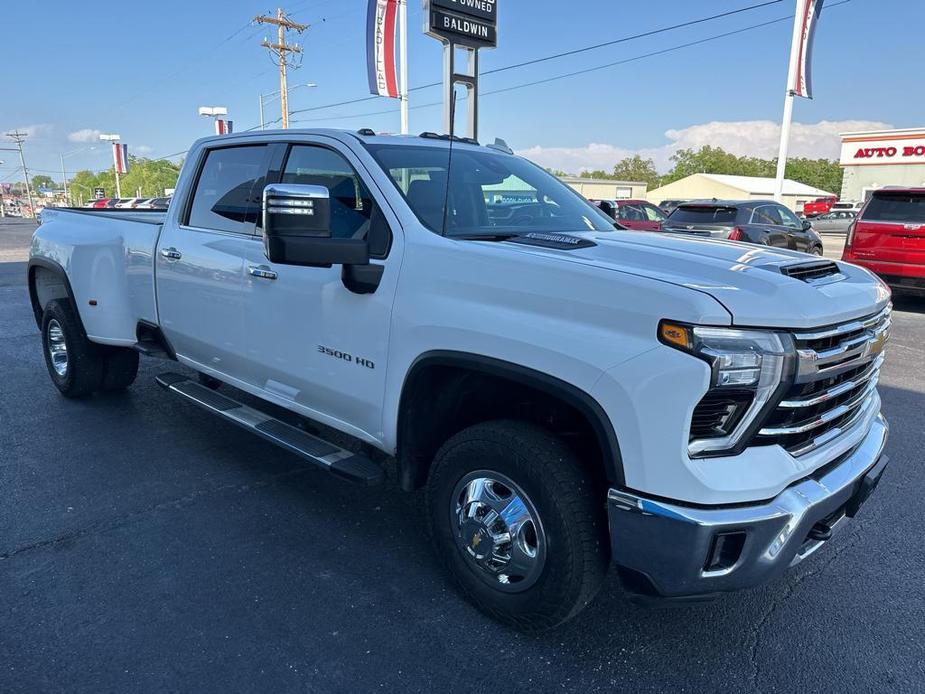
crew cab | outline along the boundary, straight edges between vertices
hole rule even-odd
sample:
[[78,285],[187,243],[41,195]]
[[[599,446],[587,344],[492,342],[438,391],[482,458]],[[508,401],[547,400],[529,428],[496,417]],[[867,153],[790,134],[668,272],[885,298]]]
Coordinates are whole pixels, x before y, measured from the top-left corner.
[[[783,249],[691,236],[627,232],[558,179],[498,143],[487,146],[446,136],[380,136],[368,130],[291,130],[228,135],[200,140],[190,149],[168,211],[59,209],[46,211],[32,244],[27,280],[48,374],[63,396],[75,398],[128,388],[137,376],[139,353],[165,360],[157,381],[170,396],[246,430],[330,473],[361,484],[382,484],[387,468],[403,490],[422,490],[435,550],[464,595],[494,618],[528,631],[551,628],[571,618],[592,600],[612,564],[629,594],[642,601],[693,600],[766,582],[818,551],[867,499],[888,463],[883,453],[888,433],[876,387],[891,324],[891,292],[867,270]],[[517,191],[517,211],[489,215],[497,190]]]
[[875,191],[849,230],[842,260],[860,265],[879,275],[892,287],[905,293],[925,295],[925,188],[887,188]]

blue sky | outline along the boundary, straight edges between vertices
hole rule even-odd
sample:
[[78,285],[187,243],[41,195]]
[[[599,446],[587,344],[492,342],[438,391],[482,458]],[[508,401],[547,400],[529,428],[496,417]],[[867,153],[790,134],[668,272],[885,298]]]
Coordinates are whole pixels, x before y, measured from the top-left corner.
[[[195,138],[210,133],[211,123],[196,114],[199,105],[227,105],[238,131],[258,123],[258,94],[278,89],[277,70],[258,43],[270,30],[247,22],[272,8],[244,0],[165,0],[155,3],[49,1],[41,4],[9,3],[0,19],[0,64],[4,65],[0,107],[0,129],[28,128],[27,164],[37,172],[60,172],[60,155],[67,152],[67,170],[109,166],[110,152],[95,140],[96,131],[118,132],[134,153],[157,157],[184,151]],[[481,139],[499,136],[542,163],[571,170],[612,165],[620,156],[639,151],[665,167],[674,148],[711,143],[742,153],[771,156],[782,105],[791,28],[790,20],[722,39],[549,84],[482,97]],[[899,127],[925,127],[920,73],[925,55],[920,32],[925,23],[925,3],[918,0],[855,0],[824,10],[815,48],[815,101],[797,100],[794,154],[835,156],[838,131],[885,125]],[[482,68],[486,70],[751,5],[762,0],[650,0],[641,3],[618,0],[499,0],[500,47],[482,54]],[[305,48],[304,66],[290,75],[290,85],[314,81],[318,88],[294,90],[290,98],[292,111],[366,96],[365,27],[366,0],[292,0],[285,8],[312,28],[298,40]],[[630,58],[783,17],[793,12],[794,0],[785,1],[705,24],[485,77],[482,88],[488,91]],[[293,116],[294,127],[343,127],[398,131],[397,102],[380,100]],[[441,46],[422,34],[421,2],[410,0],[410,85],[439,81],[441,74]],[[440,107],[412,109],[412,132],[441,129]],[[13,152],[0,152],[0,180],[16,180]],[[439,88],[413,93],[412,107],[439,101]],[[278,101],[267,104],[269,118],[278,117]],[[394,113],[362,115],[392,109]]]

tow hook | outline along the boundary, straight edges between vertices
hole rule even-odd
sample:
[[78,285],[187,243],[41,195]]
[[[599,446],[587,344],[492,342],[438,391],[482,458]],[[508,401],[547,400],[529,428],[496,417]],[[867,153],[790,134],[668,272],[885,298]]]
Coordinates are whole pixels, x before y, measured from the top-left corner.
[[810,530],[808,534],[808,537],[813,540],[822,542],[827,541],[832,538],[832,530],[831,526],[821,520],[815,524]]

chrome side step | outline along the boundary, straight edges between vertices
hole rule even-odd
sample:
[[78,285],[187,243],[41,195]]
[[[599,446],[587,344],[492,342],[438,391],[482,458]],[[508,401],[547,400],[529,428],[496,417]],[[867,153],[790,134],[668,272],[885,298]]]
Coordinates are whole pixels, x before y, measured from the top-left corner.
[[365,456],[351,452],[272,417],[222,394],[214,391],[183,375],[174,373],[165,373],[156,377],[157,384],[173,393],[226,420],[238,425],[267,440],[336,475],[351,481],[370,486],[383,482],[384,477],[383,468]]

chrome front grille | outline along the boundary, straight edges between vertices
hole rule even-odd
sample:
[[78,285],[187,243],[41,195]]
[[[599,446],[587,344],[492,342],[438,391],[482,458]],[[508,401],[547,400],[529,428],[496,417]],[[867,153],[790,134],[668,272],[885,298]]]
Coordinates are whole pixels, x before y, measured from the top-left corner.
[[867,318],[813,331],[802,331],[793,334],[798,354],[797,369],[793,385],[761,427],[754,443],[758,445],[779,444],[795,456],[805,455],[834,440],[868,415],[875,402],[875,392],[883,359],[882,353],[890,335],[892,306],[888,306],[883,311]]

